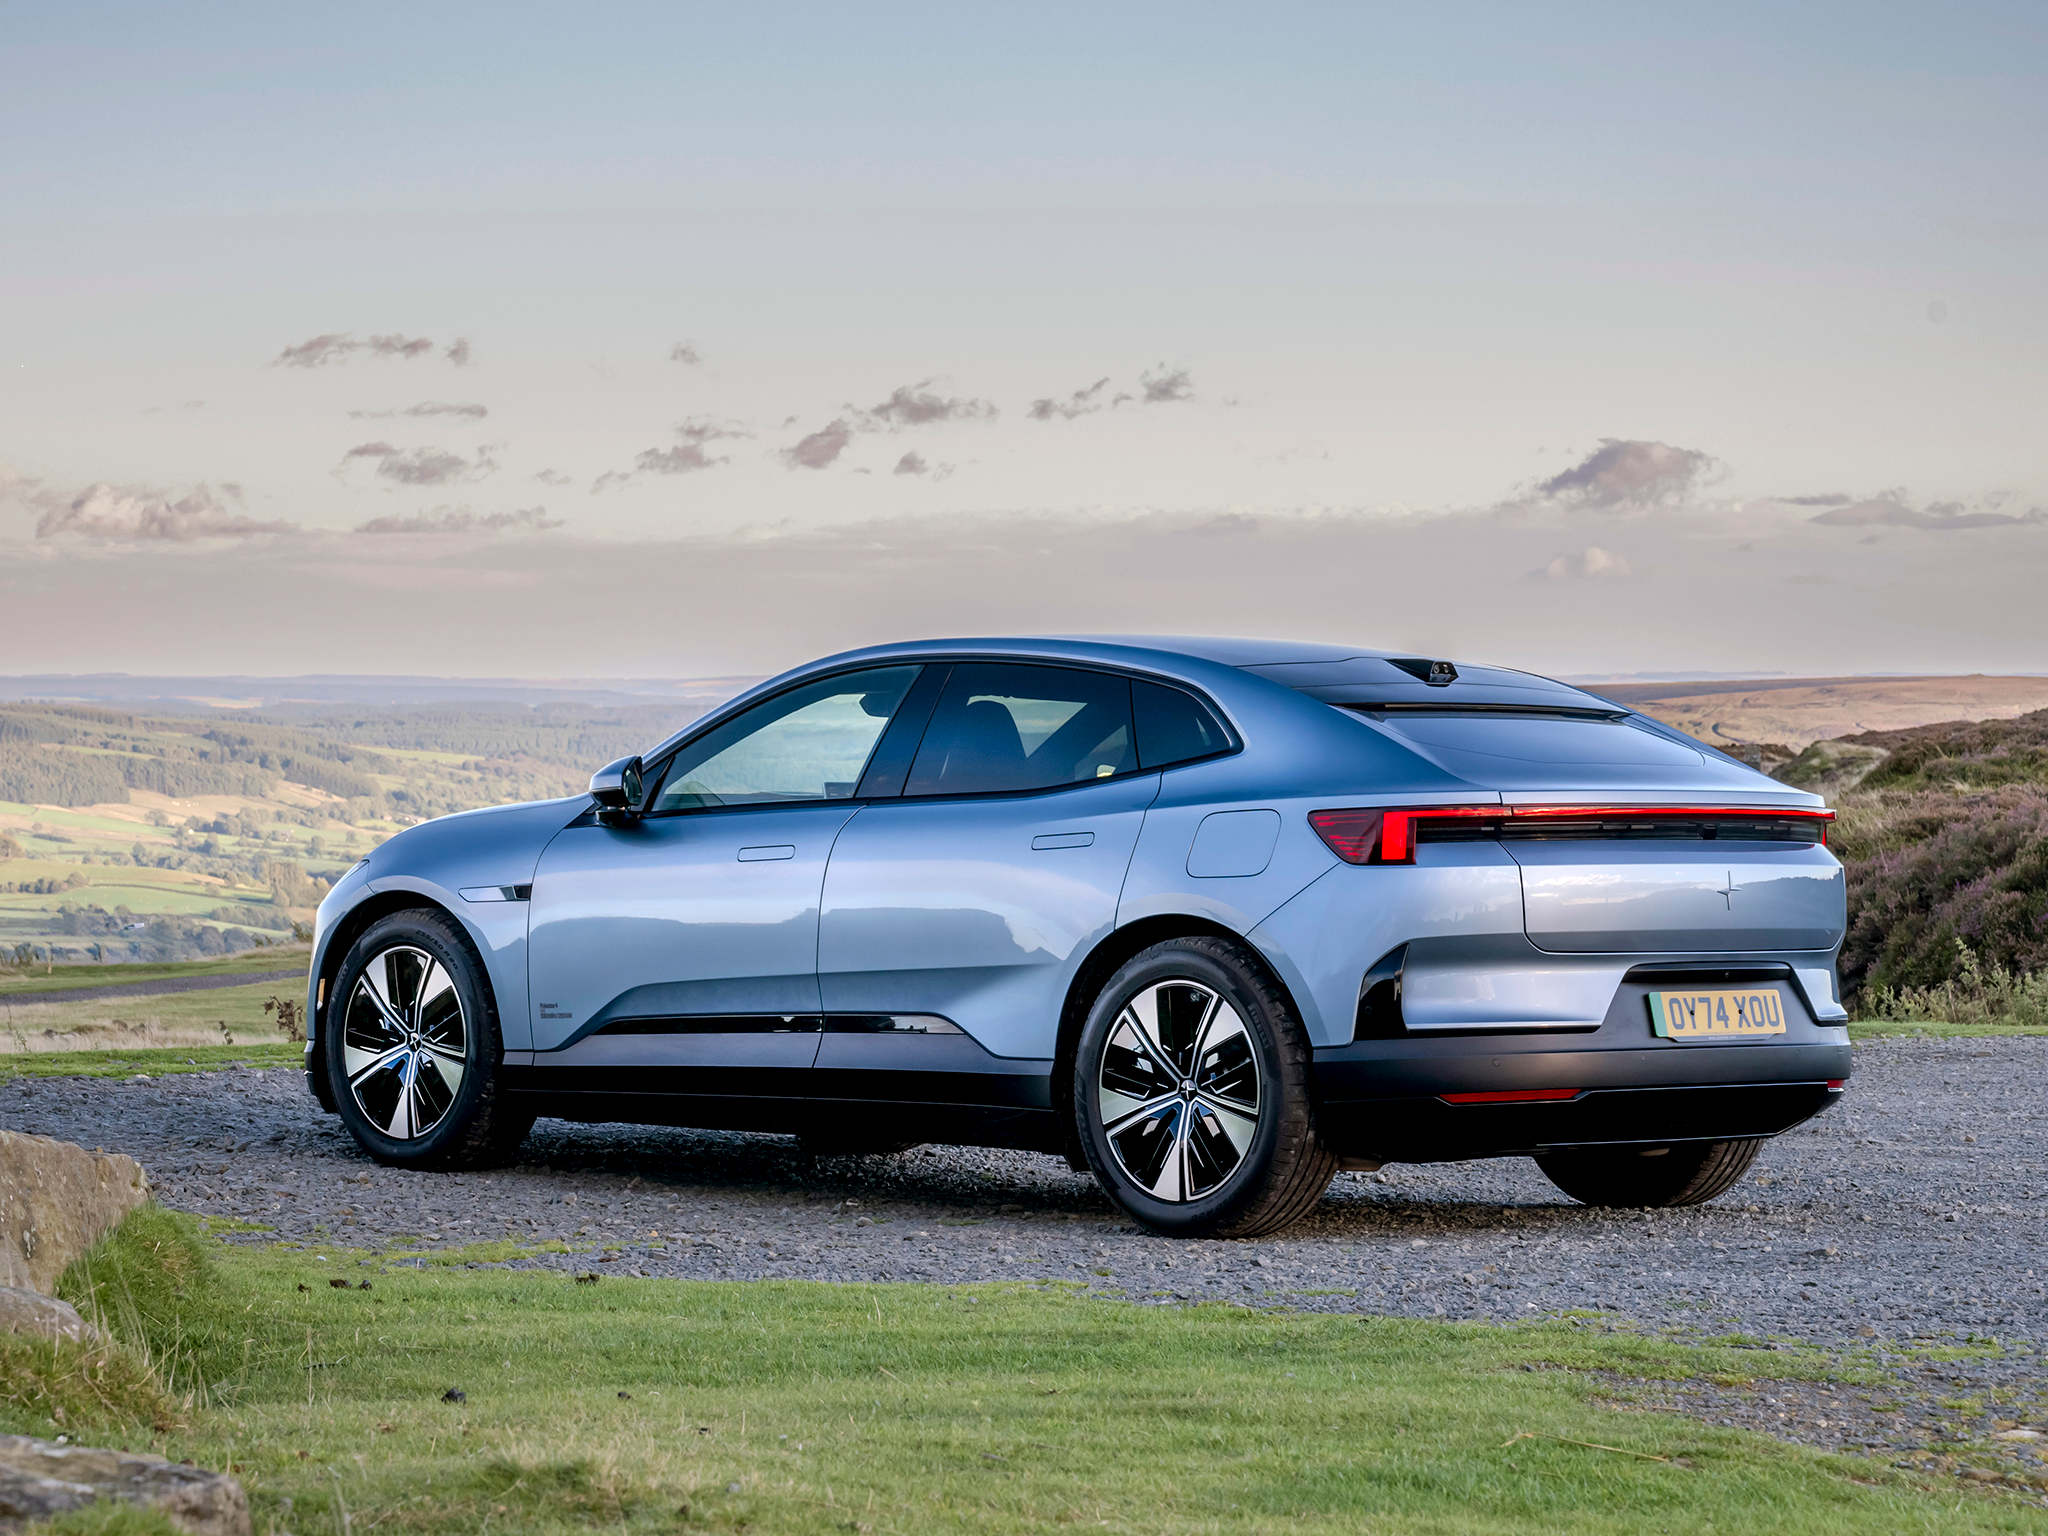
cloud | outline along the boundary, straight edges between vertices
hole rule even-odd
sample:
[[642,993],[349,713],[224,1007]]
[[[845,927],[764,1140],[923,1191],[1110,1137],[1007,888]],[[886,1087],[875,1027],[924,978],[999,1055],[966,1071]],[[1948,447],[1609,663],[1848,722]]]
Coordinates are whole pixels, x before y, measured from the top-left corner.
[[698,366],[702,364],[703,358],[698,348],[692,343],[679,341],[673,344],[669,354],[670,361],[689,366]]
[[1831,494],[1811,495],[1778,498],[1788,505],[1823,507],[1832,507],[1846,505],[1859,499],[1844,493],[1829,493]]
[[1136,392],[1122,391],[1104,400],[1103,392],[1111,382],[1107,376],[1063,399],[1044,397],[1033,401],[1026,414],[1033,420],[1071,419],[1133,402],[1143,405],[1184,402],[1195,397],[1191,372],[1185,368],[1170,369],[1163,363],[1140,374]]
[[480,480],[496,470],[497,466],[488,447],[480,449],[474,461],[466,460],[454,453],[431,447],[400,449],[389,443],[379,441],[359,445],[344,454],[343,467],[355,459],[376,460],[376,474],[405,485],[439,485],[461,480]]
[[1106,402],[1098,398],[1111,380],[1105,376],[1086,388],[1075,391],[1064,401],[1049,397],[1034,400],[1027,413],[1030,419],[1043,421],[1057,418],[1069,420],[1105,409]]
[[1162,362],[1156,370],[1144,372],[1140,377],[1142,392],[1141,404],[1170,403],[1190,400],[1193,395],[1193,385],[1190,371],[1184,368],[1169,371]]
[[555,486],[560,486],[570,484],[573,477],[554,470],[550,468],[545,468],[535,474],[532,478],[544,484]]
[[562,520],[546,518],[546,507],[537,507],[479,515],[466,508],[439,507],[427,512],[376,518],[357,526],[353,532],[359,534],[446,534],[491,533],[513,529],[544,530],[563,526]]
[[678,445],[668,449],[650,449],[641,453],[635,461],[637,470],[662,474],[675,474],[701,471],[729,461],[726,457],[709,455],[705,450],[708,444],[723,439],[743,438],[752,435],[742,429],[717,423],[707,419],[690,419],[675,428]]
[[1584,579],[1625,579],[1632,575],[1630,563],[1625,557],[1596,546],[1590,546],[1575,554],[1566,553],[1555,556],[1544,567],[1529,573],[1526,579],[1557,581]]
[[[409,338],[401,333],[373,335],[366,341],[360,341],[351,333],[324,333],[299,344],[286,346],[272,362],[273,367],[317,368],[345,361],[357,352],[366,352],[370,357],[395,358],[408,361],[432,351],[434,344],[428,337]],[[466,338],[457,338],[444,354],[456,367],[467,365],[470,360],[470,345]]]
[[895,429],[952,421],[993,419],[999,412],[990,401],[961,397],[943,397],[931,392],[932,377],[914,384],[899,387],[883,402],[863,412],[848,406],[860,418],[862,427]]
[[1719,464],[1710,454],[1657,442],[1635,440],[1601,439],[1601,446],[1578,464],[1541,484],[1537,491],[1546,498],[1601,511],[1640,510],[1685,500]]
[[428,417],[451,416],[475,419],[482,419],[488,416],[488,409],[484,405],[472,403],[450,403],[428,401],[400,409],[370,410],[351,410],[348,415],[353,419],[384,419],[396,417],[424,418]]
[[277,358],[273,359],[271,366],[307,368],[323,367],[329,363],[343,360],[362,345],[346,333],[329,333],[316,336],[300,344],[286,346]]
[[[1834,527],[1863,527],[1886,526],[1938,531],[1961,531],[1999,526],[2035,526],[2048,524],[2048,509],[2034,508],[2020,515],[1993,511],[1965,512],[1961,502],[1933,503],[1918,511],[1906,503],[1903,492],[1893,490],[1865,500],[1844,502],[1806,520],[1812,524]],[[1813,504],[1795,500],[1793,504]]]
[[[234,510],[204,484],[180,499],[156,490],[97,483],[72,496],[39,489],[37,482],[16,477],[0,483],[0,493],[41,510],[33,535],[39,540],[67,536],[99,541],[186,543],[209,538],[240,538],[297,532],[297,526],[283,521],[259,522]],[[231,499],[239,499],[237,490],[230,490]]]
[[434,343],[428,338],[407,338],[401,334],[394,333],[385,335],[372,335],[367,344],[368,353],[374,357],[397,357],[408,361],[432,350]]
[[790,448],[783,450],[781,456],[790,467],[820,470],[829,467],[851,443],[854,433],[852,425],[842,417],[803,438]]
[[934,482],[942,481],[952,474],[956,466],[944,463],[931,464],[919,453],[911,451],[902,455],[892,471],[894,475],[926,476]]

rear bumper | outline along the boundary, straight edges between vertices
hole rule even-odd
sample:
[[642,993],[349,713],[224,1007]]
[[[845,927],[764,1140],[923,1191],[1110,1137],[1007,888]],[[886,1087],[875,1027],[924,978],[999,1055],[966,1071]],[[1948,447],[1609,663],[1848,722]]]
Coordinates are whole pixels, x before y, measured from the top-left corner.
[[[1846,1031],[1807,1030],[1809,1038],[1795,1043],[1556,1049],[1562,1041],[1524,1036],[1363,1042],[1314,1052],[1320,1124],[1325,1139],[1340,1155],[1384,1161],[1440,1161],[1540,1153],[1569,1146],[1729,1139],[1777,1135],[1829,1106],[1852,1071]],[[1577,1089],[1575,1097],[1530,1103],[1451,1103],[1443,1095]]]

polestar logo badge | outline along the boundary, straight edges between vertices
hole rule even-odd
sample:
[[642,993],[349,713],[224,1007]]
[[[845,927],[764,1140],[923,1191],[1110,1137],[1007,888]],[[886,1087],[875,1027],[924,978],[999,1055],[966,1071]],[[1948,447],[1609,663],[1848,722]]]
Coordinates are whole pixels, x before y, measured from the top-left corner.
[[1724,888],[1717,889],[1716,894],[1721,894],[1728,909],[1732,911],[1732,896],[1741,892],[1743,888],[1734,883],[1732,877],[1732,870],[1727,873]]

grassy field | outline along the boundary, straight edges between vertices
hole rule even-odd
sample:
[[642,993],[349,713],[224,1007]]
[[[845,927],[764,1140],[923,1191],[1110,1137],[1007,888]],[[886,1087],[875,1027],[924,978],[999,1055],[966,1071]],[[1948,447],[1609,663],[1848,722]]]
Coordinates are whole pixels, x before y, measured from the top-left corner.
[[221,953],[305,921],[328,883],[386,837],[423,819],[467,808],[574,793],[604,761],[651,745],[700,712],[704,701],[616,707],[445,704],[405,709],[341,705],[268,715],[237,710],[158,716],[100,707],[0,702],[0,961],[24,945],[36,959],[94,954],[122,961]]
[[310,966],[310,944],[281,944],[218,960],[123,964],[118,966],[91,964],[57,964],[47,969],[41,965],[15,972],[0,972],[0,999],[18,999],[35,993],[190,978],[228,976]]
[[151,1077],[217,1070],[228,1065],[299,1068],[303,1063],[304,1045],[264,1041],[228,1045],[216,1042],[169,1048],[124,1049],[114,1045],[96,1050],[0,1054],[0,1080],[53,1077]]
[[1500,1533],[2048,1531],[2048,1512],[1994,1488],[1934,1485],[1918,1475],[1621,1405],[1635,1385],[1672,1378],[1824,1375],[1820,1358],[1609,1335],[1569,1320],[1513,1329],[1211,1307],[1154,1309],[1042,1287],[686,1283],[452,1268],[396,1269],[346,1250],[231,1247],[196,1239],[183,1219],[148,1208],[65,1279],[65,1294],[103,1317],[121,1342],[111,1350],[0,1338],[0,1426],[129,1445],[236,1471],[251,1493],[257,1531],[827,1531],[1056,1530]]
[[[0,1068],[30,1056],[46,1061],[105,1052],[144,1057],[172,1048],[187,1054],[195,1047],[243,1047],[284,1040],[273,1017],[264,1015],[263,1004],[275,995],[303,1004],[304,982],[294,979],[204,990],[78,1002],[43,1003],[27,996],[0,995]],[[47,1066],[40,1075],[53,1075]]]
[[1991,1038],[2048,1036],[2048,1025],[2010,1025],[1984,1022],[1956,1023],[1937,1021],[1913,1021],[1883,1020],[1851,1022],[1850,1033],[1852,1041],[1901,1038]]

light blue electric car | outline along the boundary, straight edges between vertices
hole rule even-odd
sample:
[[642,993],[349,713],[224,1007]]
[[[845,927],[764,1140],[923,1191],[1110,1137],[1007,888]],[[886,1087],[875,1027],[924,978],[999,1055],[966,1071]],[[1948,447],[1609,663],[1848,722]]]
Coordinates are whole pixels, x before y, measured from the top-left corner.
[[435,1169],[508,1157],[538,1116],[794,1134],[819,1153],[883,1153],[930,1141],[1062,1154],[1144,1224],[1166,1234],[1246,1236],[1278,1229],[1313,1208],[1337,1168],[1528,1154],[1563,1191],[1590,1204],[1664,1206],[1710,1199],[1738,1179],[1762,1142],[1831,1104],[1851,1070],[1834,960],[1845,926],[1845,887],[1821,802],[1600,696],[1519,672],[1337,646],[1225,639],[1041,638],[912,642],[840,654],[765,682],[649,752],[599,772],[588,796],[450,815],[395,835],[333,888],[317,917],[307,1067],[312,1092],[379,1161]]

